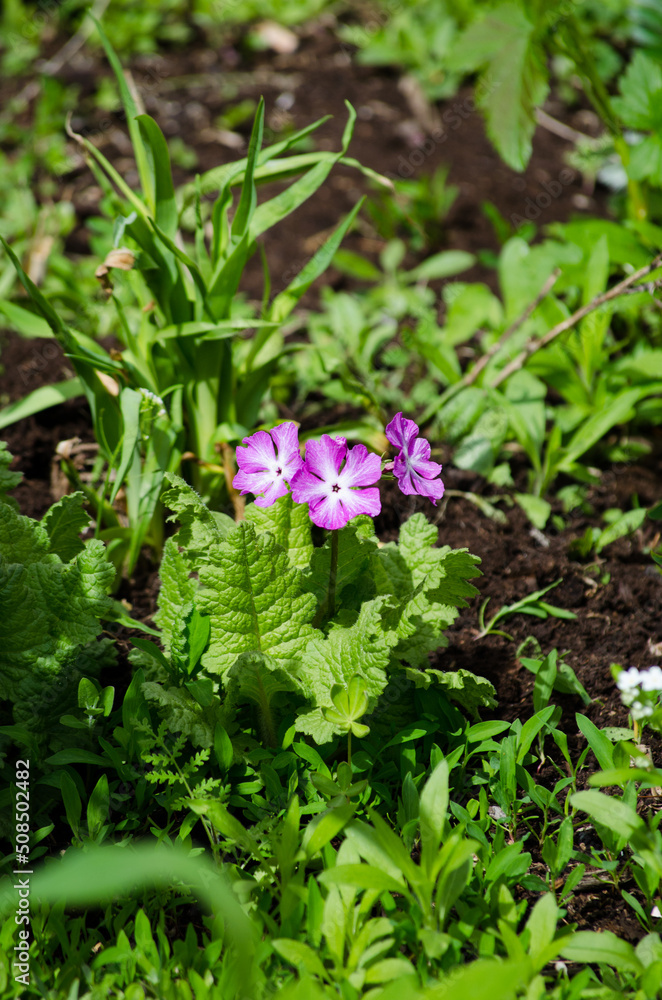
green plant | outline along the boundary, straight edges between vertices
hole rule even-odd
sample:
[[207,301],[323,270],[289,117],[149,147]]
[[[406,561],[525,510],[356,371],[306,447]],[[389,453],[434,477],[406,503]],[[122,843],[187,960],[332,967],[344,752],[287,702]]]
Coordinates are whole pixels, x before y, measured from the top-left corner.
[[510,605],[504,606],[485,624],[485,611],[489,598],[484,601],[478,610],[478,621],[480,630],[475,638],[479,639],[491,634],[501,635],[512,641],[512,636],[494,627],[499,621],[508,616],[517,613],[526,614],[545,619],[549,616],[572,620],[577,617],[574,613],[541,600],[544,595],[563,581],[559,580],[554,583],[543,588]]
[[81,493],[69,494],[49,509],[40,522],[19,514],[15,502],[6,494],[20,482],[21,474],[8,471],[11,458],[4,442],[0,442],[0,562],[3,651],[3,669],[0,681],[0,698],[11,702],[14,725],[2,727],[2,735],[11,737],[37,759],[43,759],[50,722],[76,702],[80,679],[97,676],[101,668],[115,665],[115,651],[110,638],[100,638],[103,620],[112,621],[118,616],[115,602],[108,596],[114,573],[101,541],[94,539],[82,540],[80,536],[90,519],[83,509]]

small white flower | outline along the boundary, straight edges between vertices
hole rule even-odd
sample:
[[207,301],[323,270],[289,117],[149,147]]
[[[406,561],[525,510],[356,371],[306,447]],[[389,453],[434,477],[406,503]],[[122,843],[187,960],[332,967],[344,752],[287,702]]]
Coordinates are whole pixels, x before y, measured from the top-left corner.
[[652,692],[662,692],[662,668],[656,665],[641,673],[641,687],[643,691]]
[[631,713],[633,718],[637,720],[649,717],[653,714],[653,707],[648,704],[644,704],[639,701],[634,701],[631,706]]
[[165,406],[163,400],[157,395],[150,390],[143,387],[139,387],[138,391],[142,395],[144,399],[158,405],[161,407]]
[[639,669],[632,667],[627,670],[622,671],[619,675],[616,682],[618,688],[623,692],[629,692],[638,689],[641,685],[641,675]]

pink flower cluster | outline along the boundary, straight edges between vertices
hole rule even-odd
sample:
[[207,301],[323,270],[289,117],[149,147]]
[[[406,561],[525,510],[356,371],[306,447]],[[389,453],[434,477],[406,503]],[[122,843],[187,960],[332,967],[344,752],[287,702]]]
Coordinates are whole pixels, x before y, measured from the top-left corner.
[[[290,491],[295,503],[308,503],[311,520],[320,527],[333,530],[343,527],[360,513],[375,517],[381,510],[380,493],[375,486],[383,472],[380,458],[360,443],[349,449],[345,437],[334,437],[324,434],[320,440],[306,442],[305,459],[301,457],[296,424],[287,421],[269,432],[259,431],[245,439],[236,452],[239,470],[232,485],[243,494],[254,493],[256,506],[267,507]],[[394,460],[384,467],[392,470],[404,495],[423,495],[435,504],[443,496],[444,486],[438,477],[442,465],[430,460],[430,444],[426,439],[418,437],[418,425],[398,413],[385,429],[387,439],[397,450]]]

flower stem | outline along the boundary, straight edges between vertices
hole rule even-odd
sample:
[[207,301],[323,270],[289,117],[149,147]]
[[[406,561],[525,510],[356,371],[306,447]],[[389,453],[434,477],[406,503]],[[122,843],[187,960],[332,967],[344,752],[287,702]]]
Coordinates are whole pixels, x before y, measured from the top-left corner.
[[328,595],[328,616],[330,620],[335,613],[336,585],[338,561],[339,541],[339,533],[336,529],[331,532],[331,554],[330,571]]

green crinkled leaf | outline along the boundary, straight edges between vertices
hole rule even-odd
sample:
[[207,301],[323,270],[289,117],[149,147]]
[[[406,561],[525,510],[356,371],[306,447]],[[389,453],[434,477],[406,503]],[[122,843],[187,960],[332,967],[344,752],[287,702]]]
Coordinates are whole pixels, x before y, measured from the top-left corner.
[[[0,507],[0,560],[4,558],[8,564],[19,565],[25,567],[35,562],[49,561],[50,540],[46,531],[41,525],[29,518],[18,514],[14,507],[4,503]],[[57,556],[51,556],[50,561],[56,560]]]
[[[57,668],[50,672],[42,670],[26,671],[17,682],[14,698],[14,719],[38,737],[43,736],[57,724],[61,716],[68,713],[78,715],[78,688],[81,677],[98,677],[102,670],[116,666],[117,650],[114,640],[109,637],[103,637],[72,653],[57,663]],[[60,733],[49,741],[51,750],[56,750],[59,744],[65,745],[67,733]],[[74,742],[82,738],[77,730]]]
[[[344,588],[357,582],[377,550],[372,520],[361,516],[352,520],[348,525],[338,531],[338,562],[336,580],[337,604],[344,605],[343,592]],[[327,537],[324,545],[313,552],[309,571],[303,574],[303,587],[314,594],[319,604],[326,602],[328,591],[331,555],[331,537]],[[374,586],[370,581],[368,595],[363,587],[362,598],[374,596]]]
[[9,466],[14,458],[8,450],[6,442],[0,440],[0,502],[6,502],[13,507],[17,506],[15,500],[6,496],[7,493],[17,487],[22,479],[22,473],[17,471],[13,472],[9,471]]
[[154,616],[154,620],[161,631],[163,644],[166,652],[170,653],[173,636],[178,634],[181,620],[192,607],[196,592],[199,590],[199,584],[190,574],[190,565],[185,553],[179,551],[178,543],[180,536],[178,534],[165,542],[159,573],[161,584],[158,599],[158,609]]
[[[45,525],[20,515],[7,503],[0,503],[0,647],[3,667],[0,677],[0,698],[7,698],[19,704],[14,710],[21,712],[21,703],[41,691],[97,637],[101,630],[99,618],[113,618],[113,602],[108,596],[114,577],[114,568],[107,560],[103,542],[90,540],[66,563],[54,552],[49,552],[51,541]],[[60,538],[66,539],[69,528]]]
[[269,654],[277,659],[292,659],[302,652],[314,632],[310,624],[317,604],[312,594],[301,593],[301,573],[289,564],[287,553],[279,546],[271,534],[258,535],[254,525],[244,520],[227,533],[226,540],[208,550],[206,564],[199,568],[200,581],[203,588],[195,599],[199,610],[211,618],[211,636],[209,648],[203,657],[203,665],[210,674],[225,676],[240,653],[255,650]]
[[662,131],[662,68],[658,61],[640,51],[635,54],[626,71],[619,80],[619,88],[621,96],[611,98],[614,109],[626,125],[637,130],[658,132]]
[[147,681],[142,684],[142,692],[147,699],[158,703],[167,721],[169,731],[181,733],[187,737],[195,747],[209,748],[213,746],[214,738],[214,729],[217,723],[227,724],[224,711],[218,699],[214,699],[209,707],[202,707],[191,695],[185,687],[165,687],[156,682]]
[[267,508],[258,507],[255,503],[247,505],[245,513],[246,519],[254,524],[258,533],[271,532],[278,544],[287,552],[291,566],[301,569],[309,565],[313,550],[311,535],[311,525],[307,504],[296,504],[289,493]]
[[406,673],[407,678],[412,681],[417,688],[427,689],[434,682],[444,689],[448,697],[459,704],[472,715],[477,716],[479,708],[493,708],[497,705],[495,688],[487,679],[476,675],[469,671],[464,669],[446,672],[430,668],[423,670],[407,668]]
[[297,662],[280,662],[273,657],[258,651],[249,651],[241,654],[228,672],[227,685],[236,701],[249,700],[259,706],[263,716],[269,715],[274,697],[280,692],[301,692],[301,685],[297,677]]
[[439,534],[435,526],[429,523],[423,514],[415,514],[402,525],[398,543],[389,543],[378,549],[375,576],[378,593],[393,595],[395,601],[384,615],[384,626],[388,642],[394,647],[394,656],[414,666],[425,666],[429,652],[448,644],[443,633],[457,617],[458,611],[478,592],[467,580],[479,574],[476,564],[479,560],[465,550],[452,550],[448,547],[434,548]]
[[192,569],[197,569],[198,564],[205,559],[208,548],[216,544],[224,538],[234,525],[233,520],[226,515],[210,510],[199,495],[180,477],[173,473],[165,472],[164,479],[171,485],[162,492],[161,499],[163,504],[175,512],[168,520],[179,520],[180,528],[177,535],[177,543],[183,550],[185,558]]
[[90,517],[82,506],[85,498],[83,492],[76,492],[65,496],[58,502],[52,506],[44,516],[41,523],[46,530],[50,540],[50,551],[58,555],[64,562],[68,562],[84,549],[84,545],[79,534],[89,525]]
[[357,618],[350,624],[342,620],[348,616],[341,613],[325,638],[319,632],[309,642],[302,656],[299,677],[304,694],[316,706],[311,712],[300,714],[296,721],[297,729],[312,736],[318,744],[329,741],[337,729],[322,716],[322,708],[332,708],[331,690],[336,683],[347,687],[352,677],[357,674],[362,678],[372,707],[387,684],[386,670],[390,654],[390,648],[382,626],[382,611],[388,599],[383,596],[364,603]]

